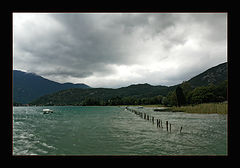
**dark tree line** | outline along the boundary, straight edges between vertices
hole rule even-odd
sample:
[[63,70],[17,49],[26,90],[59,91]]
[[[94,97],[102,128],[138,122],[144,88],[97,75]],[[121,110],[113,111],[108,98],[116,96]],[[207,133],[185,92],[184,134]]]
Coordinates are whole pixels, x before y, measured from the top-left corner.
[[158,104],[162,104],[162,100],[163,96],[159,95],[160,96],[148,97],[140,98],[135,96],[121,97],[117,96],[110,99],[106,100],[91,98],[87,98],[81,103],[79,104],[82,105],[87,106],[92,105],[96,105],[105,106],[110,105],[108,106],[117,105],[143,105]]
[[93,97],[86,96],[84,99],[77,100],[77,97],[69,93],[66,100],[61,97],[55,97],[55,101],[49,99],[48,104],[41,104],[44,105],[72,105],[91,106],[96,105],[96,106],[129,105],[153,105],[155,104],[169,106],[180,106],[192,104],[192,105],[196,104],[214,102],[222,102],[227,100],[227,92],[228,82],[227,80],[217,85],[209,84],[211,85],[193,88],[188,82],[184,82],[176,87],[176,89],[168,92],[167,96],[157,95],[159,96],[149,96],[147,97],[142,95],[136,96],[114,96],[110,98],[102,97],[99,96]]
[[169,92],[167,96],[163,98],[163,104],[169,106],[180,106],[190,104],[210,103],[211,102],[222,102],[227,100],[227,92],[228,82],[227,80],[217,85],[210,84],[207,86],[203,86],[194,88],[191,88],[190,84],[186,82],[184,82],[173,91]]
[[217,85],[209,84],[208,86],[204,86],[193,88],[191,86],[188,82],[184,82],[180,85],[174,90],[169,92],[167,96],[166,97],[160,96],[162,95],[152,97],[148,97],[140,98],[135,96],[121,97],[117,96],[107,100],[102,100],[90,98],[85,99],[81,104],[82,105],[145,105],[162,104],[166,106],[180,106],[192,104],[208,103],[213,102],[222,102],[227,100],[227,92],[228,82],[227,80]]

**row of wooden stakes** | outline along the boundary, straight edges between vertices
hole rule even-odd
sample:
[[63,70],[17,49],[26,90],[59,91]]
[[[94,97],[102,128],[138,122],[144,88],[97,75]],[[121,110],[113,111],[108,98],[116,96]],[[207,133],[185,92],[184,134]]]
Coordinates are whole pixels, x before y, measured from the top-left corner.
[[[154,117],[149,115],[145,113],[140,112],[129,108],[128,107],[124,108],[130,111],[144,119],[150,121],[154,124],[155,120],[155,119]],[[157,128],[163,128],[163,124],[162,120],[158,119],[156,119]],[[168,131],[171,132],[172,124],[167,121],[166,122],[166,129],[168,133]],[[180,128],[180,134],[182,130],[182,125]]]

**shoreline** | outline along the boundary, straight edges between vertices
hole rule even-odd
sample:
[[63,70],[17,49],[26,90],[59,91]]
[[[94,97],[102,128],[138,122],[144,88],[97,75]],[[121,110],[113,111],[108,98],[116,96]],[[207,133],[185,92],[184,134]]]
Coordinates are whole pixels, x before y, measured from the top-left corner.
[[[152,109],[156,112],[183,112],[187,113],[204,114],[228,114],[228,103],[202,103],[204,104],[190,105],[178,107],[175,106],[171,107],[167,107],[163,105],[113,105],[108,107],[126,107],[128,106],[135,107],[139,107],[139,106],[147,108],[154,108]],[[55,107],[53,106],[11,106],[14,107]],[[80,107],[106,107],[108,106],[78,106]],[[64,106],[76,106],[78,105],[61,105]],[[61,106],[60,104],[59,106]],[[159,108],[160,107],[162,108]]]

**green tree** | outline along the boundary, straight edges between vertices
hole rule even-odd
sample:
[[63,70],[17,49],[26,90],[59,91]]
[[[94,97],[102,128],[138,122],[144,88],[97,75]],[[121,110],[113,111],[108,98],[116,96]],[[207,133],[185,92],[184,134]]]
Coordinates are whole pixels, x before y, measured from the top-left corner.
[[220,96],[217,96],[217,87],[215,85],[211,84],[207,85],[209,86],[204,86],[195,88],[192,92],[191,95],[191,103],[194,104],[206,103],[213,102],[218,102],[218,99],[216,99]]
[[193,89],[189,82],[187,81],[183,81],[181,85],[180,85],[183,91],[184,96],[185,94],[186,104],[190,104],[191,94],[191,92]]
[[217,97],[217,99],[219,102],[227,100],[227,95],[228,81],[226,80],[222,82],[217,86],[216,85],[216,89],[215,93]]
[[85,98],[82,103],[83,106],[87,106],[100,105],[100,101],[94,98]]
[[178,107],[179,105],[179,107],[186,104],[186,99],[183,93],[183,91],[181,87],[179,85],[176,89],[177,104]]
[[162,99],[162,103],[164,106],[168,106],[169,104],[168,98],[167,97],[163,97]]
[[204,103],[203,100],[204,100],[204,96],[206,92],[206,91],[205,87],[198,87],[194,89],[191,94],[191,104],[197,104]]
[[167,102],[165,99],[165,102],[169,103],[166,105],[171,106],[176,106],[177,105],[177,101],[176,92],[172,91],[170,91],[167,96],[166,99],[167,97]]

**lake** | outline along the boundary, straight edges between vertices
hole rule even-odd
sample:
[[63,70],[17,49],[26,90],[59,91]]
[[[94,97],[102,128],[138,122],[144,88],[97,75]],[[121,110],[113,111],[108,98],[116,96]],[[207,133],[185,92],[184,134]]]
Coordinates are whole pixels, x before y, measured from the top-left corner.
[[[48,106],[50,107],[13,107],[13,155],[93,155],[160,155],[227,155],[227,115],[211,114],[192,114],[181,112],[156,112],[150,107],[139,108],[132,106],[128,107],[144,114],[154,117],[154,124],[151,120],[147,120],[124,108],[125,107],[109,106]],[[52,114],[43,114],[42,109],[48,108],[54,111]],[[163,128],[157,126],[156,119],[161,119]],[[166,120],[171,126],[171,132],[166,130]],[[182,126],[182,132],[179,131]]]

